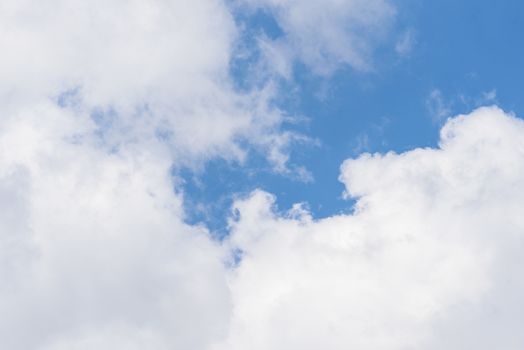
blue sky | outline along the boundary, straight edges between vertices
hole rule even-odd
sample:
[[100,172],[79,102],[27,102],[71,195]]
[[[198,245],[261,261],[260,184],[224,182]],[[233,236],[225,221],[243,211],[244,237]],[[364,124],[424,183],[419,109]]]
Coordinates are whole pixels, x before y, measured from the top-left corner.
[[443,350],[523,350],[524,280],[522,276],[524,237],[524,153],[523,62],[524,4],[518,1],[308,0],[0,0],[0,349],[16,350],[113,349],[182,350]]
[[[252,157],[247,164],[241,165],[218,159],[207,163],[204,172],[183,171],[188,199],[189,222],[204,222],[221,235],[227,233],[226,222],[233,199],[256,188],[262,188],[276,195],[279,208],[286,211],[295,202],[307,202],[315,217],[324,217],[337,213],[350,211],[353,202],[342,198],[344,187],[337,179],[342,161],[365,152],[401,152],[418,147],[436,147],[439,131],[447,118],[470,111],[479,106],[496,104],[521,116],[524,91],[519,87],[524,75],[522,66],[524,22],[521,15],[524,10],[524,3],[517,1],[505,1],[494,3],[487,1],[451,1],[423,2],[407,0],[397,2],[397,16],[392,29],[376,49],[372,59],[372,69],[362,72],[347,66],[341,66],[329,76],[319,76],[299,62],[294,64],[292,81],[280,80],[282,94],[275,103],[290,115],[306,119],[283,127],[301,132],[319,143],[291,146],[291,162],[304,166],[312,173],[314,180],[310,182],[299,181],[292,177],[274,173],[263,157]],[[259,10],[247,14],[243,12],[237,13],[237,21],[246,28],[245,45],[253,46],[257,36],[263,33],[272,39],[284,35],[276,20],[268,11]],[[249,57],[232,61],[235,82],[240,88],[249,83]],[[406,38],[405,53],[395,49]]]

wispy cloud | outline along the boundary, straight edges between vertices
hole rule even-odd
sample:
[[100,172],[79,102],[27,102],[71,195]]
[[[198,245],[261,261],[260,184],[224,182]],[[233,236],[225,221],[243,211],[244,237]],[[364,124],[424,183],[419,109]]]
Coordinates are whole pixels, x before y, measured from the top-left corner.
[[426,100],[426,107],[431,117],[434,122],[442,122],[447,118],[451,116],[451,103],[445,100],[442,93],[439,89],[433,89],[430,93]]
[[396,16],[396,10],[392,2],[385,0],[322,1],[318,0],[300,2],[287,0],[256,0],[239,2],[251,8],[259,8],[269,11],[275,18],[283,33],[280,37],[273,39],[266,38],[263,42],[270,66],[276,67],[278,72],[288,76],[293,62],[298,61],[304,63],[318,75],[329,75],[342,66],[346,65],[358,70],[366,71],[372,69],[372,59],[375,46],[385,38]]
[[413,49],[417,42],[416,39],[415,33],[413,29],[409,29],[404,32],[397,41],[395,46],[395,50],[397,54],[404,57],[409,55]]

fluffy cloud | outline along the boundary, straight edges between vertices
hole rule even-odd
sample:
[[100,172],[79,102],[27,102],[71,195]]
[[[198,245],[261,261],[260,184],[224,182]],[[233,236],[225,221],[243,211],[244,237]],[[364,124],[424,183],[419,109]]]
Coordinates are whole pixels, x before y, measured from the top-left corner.
[[173,1],[67,1],[55,0],[43,3],[29,0],[9,1],[0,3],[0,47],[2,51],[2,65],[0,69],[0,110],[4,119],[21,107],[36,104],[51,98],[66,107],[83,110],[105,130],[104,141],[111,147],[121,147],[127,143],[154,142],[161,138],[179,162],[190,162],[219,155],[231,159],[242,160],[246,149],[239,147],[239,141],[246,141],[267,153],[277,153],[284,141],[277,136],[282,113],[270,107],[271,88],[243,93],[235,92],[229,73],[232,47],[237,39],[237,28],[228,9],[221,0]]
[[253,146],[266,153],[278,171],[286,170],[286,156],[282,151],[292,136],[278,132],[283,114],[271,107],[272,90],[267,88],[240,93],[234,89],[229,72],[232,47],[238,32],[228,8],[219,0],[175,1],[51,1],[46,3],[31,1],[1,1],[0,6],[0,50],[3,56],[0,71],[0,280],[0,347],[8,349],[112,349],[116,348],[159,349],[203,349],[226,334],[230,310],[230,293],[226,281],[227,252],[202,228],[184,224],[181,189],[170,173],[172,166],[193,165],[215,156],[242,161],[247,148]]
[[334,0],[313,0],[309,1],[291,0],[244,0],[248,5],[257,9],[263,9],[273,14],[284,35],[274,41],[268,38],[261,39],[261,46],[270,65],[279,73],[285,76],[289,75],[291,63],[295,60],[299,60],[311,68],[315,73],[323,75],[328,74],[342,65],[348,65],[359,70],[369,70],[372,66],[370,62],[373,50],[376,45],[385,35],[390,27],[395,16],[395,9],[389,0],[352,0],[348,1]]
[[[524,223],[519,210],[524,198],[523,122],[492,107],[449,121],[443,129],[441,148],[416,150],[404,154],[368,155],[343,163],[341,176],[349,195],[359,198],[355,213],[315,220],[298,204],[287,214],[277,214],[272,207],[274,198],[261,190],[234,205],[238,217],[231,222],[231,238],[222,244],[211,240],[206,228],[184,224],[183,197],[169,171],[173,165],[198,163],[215,156],[242,160],[248,143],[264,151],[279,171],[286,171],[286,155],[282,151],[295,136],[278,131],[283,114],[271,107],[271,88],[239,93],[234,89],[228,69],[238,30],[227,7],[219,0],[173,1],[5,1],[0,2],[0,257],[0,349],[114,349],[294,349],[343,348],[376,349],[494,347],[518,348],[523,339],[507,337],[519,322],[523,284],[514,277],[522,263],[519,251]],[[300,59],[322,74],[341,62],[363,70],[369,48],[360,35],[373,35],[394,13],[384,1],[316,2],[259,1],[252,4],[269,7],[286,33],[282,40]],[[231,252],[242,251],[242,259],[232,267]],[[493,318],[500,327],[490,327]],[[473,332],[483,331],[481,340]]]
[[225,256],[222,249],[209,239],[205,229],[184,225],[180,199],[174,195],[172,183],[167,171],[170,158],[149,150],[109,153],[94,140],[70,140],[71,134],[79,131],[79,126],[66,110],[50,103],[21,112],[5,123],[0,133],[0,279],[0,347],[8,349],[104,349],[119,348],[154,349],[181,348],[202,349],[212,340],[221,336],[228,324],[229,298],[225,277]]
[[242,159],[245,150],[238,145],[238,139],[249,138],[252,144],[277,153],[271,143],[278,139],[279,112],[270,110],[266,91],[238,94],[231,86],[228,70],[231,46],[236,36],[236,28],[227,8],[219,1],[65,1],[55,0],[46,3],[31,1],[1,1],[0,6],[0,50],[3,56],[0,71],[0,280],[0,347],[7,349],[111,349],[115,348],[164,349],[170,348],[203,349],[212,341],[221,337],[228,325],[230,297],[226,282],[224,249],[210,239],[205,228],[185,225],[182,200],[170,174],[171,166],[204,160],[219,155],[229,159]]
[[504,343],[504,348],[517,349],[524,344],[515,327],[522,322],[522,295],[524,287],[518,272],[524,262],[520,250],[524,241],[524,221],[521,210],[524,199],[524,122],[495,108],[482,108],[471,114],[450,120],[442,129],[440,147],[436,149],[417,149],[401,154],[363,155],[342,165],[340,178],[346,186],[348,195],[358,198],[354,213],[315,221],[299,206],[287,214],[277,214],[273,208],[274,197],[259,191],[235,205],[238,218],[232,222],[231,245],[243,251],[242,263],[231,274],[233,316],[228,340],[218,349],[348,349],[460,349],[467,348],[490,349]]

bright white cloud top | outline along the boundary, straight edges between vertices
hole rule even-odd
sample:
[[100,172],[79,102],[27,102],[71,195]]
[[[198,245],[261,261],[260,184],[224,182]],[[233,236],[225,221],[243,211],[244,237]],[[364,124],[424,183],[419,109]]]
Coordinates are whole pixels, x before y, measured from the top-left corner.
[[[262,151],[277,171],[285,171],[290,135],[280,130],[285,114],[270,103],[275,91],[268,86],[239,93],[228,70],[240,31],[227,5],[219,0],[174,1],[4,1],[0,2],[0,335],[0,348],[13,350],[118,349],[267,350],[312,349],[516,349],[524,346],[524,338],[517,333],[522,322],[524,284],[517,278],[524,259],[521,253],[524,240],[524,121],[493,106],[448,120],[442,129],[439,148],[416,149],[403,153],[365,154],[342,163],[340,176],[349,196],[358,198],[354,213],[315,219],[300,204],[284,214],[274,210],[274,196],[260,190],[234,203],[229,236],[222,242],[215,241],[204,226],[186,224],[180,182],[169,172],[173,165],[196,165],[216,157],[242,162],[251,147]],[[269,45],[293,51],[288,60],[301,60],[321,75],[341,64],[364,70],[375,39],[360,40],[362,32],[376,38],[396,11],[385,1],[317,2],[255,1],[249,6],[270,8],[286,35]],[[236,264],[231,257],[240,250],[243,256]]]
[[[240,218],[233,223],[232,244],[246,252],[241,263],[232,273],[233,319],[226,349],[348,349],[434,349],[493,348],[501,339],[509,342],[505,348],[517,348],[505,332],[516,332],[519,316],[513,311],[522,307],[523,283],[515,278],[524,261],[520,251],[524,237],[524,219],[520,212],[524,198],[524,122],[493,108],[482,108],[467,116],[460,116],[449,121],[442,130],[440,149],[418,149],[401,154],[363,155],[342,165],[341,177],[350,195],[358,197],[355,213],[312,221],[307,213],[296,209],[285,216],[276,215],[271,208],[273,197],[260,191],[236,205]],[[489,327],[495,320],[498,326],[495,330]]]

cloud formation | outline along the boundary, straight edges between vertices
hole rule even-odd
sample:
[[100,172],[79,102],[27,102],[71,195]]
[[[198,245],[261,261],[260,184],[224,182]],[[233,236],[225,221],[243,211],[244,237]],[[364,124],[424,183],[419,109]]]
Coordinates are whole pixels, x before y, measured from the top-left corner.
[[372,54],[375,47],[387,34],[395,18],[396,10],[392,3],[387,0],[353,0],[349,1],[331,0],[312,0],[308,1],[286,0],[256,0],[252,1],[240,1],[253,8],[267,11],[273,14],[284,35],[276,39],[262,38],[262,49],[270,63],[279,74],[289,75],[290,67],[296,59],[305,64],[317,74],[328,75],[336,69],[346,65],[358,70],[368,70],[372,68]]
[[71,142],[71,134],[79,129],[74,117],[56,105],[46,104],[20,113],[4,124],[0,133],[0,276],[0,346],[7,349],[102,349],[125,348],[147,349],[182,348],[202,349],[228,326],[229,299],[225,276],[224,253],[218,245],[210,240],[205,229],[186,225],[182,221],[181,199],[174,195],[172,181],[168,175],[169,159],[149,150],[109,153],[93,141]]
[[155,143],[160,137],[169,148],[177,162],[191,162],[216,156],[239,160],[245,158],[246,148],[238,146],[240,140],[260,148],[263,153],[279,153],[281,145],[286,143],[277,134],[282,117],[281,112],[271,107],[270,101],[272,93],[270,88],[240,93],[234,89],[229,72],[232,48],[238,34],[232,15],[223,2],[218,0],[199,0],[189,3],[182,1],[67,1],[55,0],[43,3],[28,0],[20,1],[2,1],[0,15],[0,45],[3,55],[0,71],[0,93],[1,111],[4,116],[14,113],[21,107],[36,104],[51,98],[64,107],[87,112],[87,117],[94,119],[104,134],[104,142],[110,147],[123,147],[130,143]]
[[[242,160],[251,146],[262,150],[279,171],[285,170],[287,141],[294,137],[279,130],[284,116],[270,102],[273,92],[267,87],[245,92],[235,91],[228,68],[239,31],[227,6],[219,0],[173,1],[5,1],[0,2],[0,261],[0,348],[17,350],[108,349],[184,349],[207,350],[236,349],[427,349],[494,348],[496,344],[517,349],[524,339],[509,336],[520,322],[522,283],[515,278],[520,265],[524,221],[520,213],[524,195],[524,122],[493,107],[449,120],[442,130],[440,149],[418,149],[401,154],[367,155],[343,163],[340,174],[350,196],[358,198],[354,213],[316,220],[299,204],[286,213],[275,212],[273,196],[260,190],[235,203],[229,240],[214,242],[205,227],[186,224],[180,185],[170,172],[174,165],[199,163],[214,157]],[[319,2],[257,1],[252,6],[270,7],[286,34],[280,43],[320,75],[341,63],[363,70],[369,53],[368,38],[395,14],[386,1]]]
[[278,153],[280,112],[271,109],[267,90],[238,93],[233,89],[228,71],[231,48],[237,29],[227,7],[220,1],[64,1],[56,0],[48,2],[4,1],[0,4],[0,50],[3,56],[0,71],[0,280],[0,347],[7,349],[172,349],[204,349],[213,341],[220,338],[228,325],[230,297],[226,282],[227,255],[203,227],[185,225],[180,188],[169,172],[173,165],[198,163],[215,156],[242,161],[248,146],[240,146],[243,139],[266,152]]
[[[228,339],[220,349],[348,349],[461,349],[465,348],[490,349],[504,343],[506,348],[517,349],[524,343],[515,328],[521,321],[523,285],[517,272],[524,261],[519,252],[524,238],[524,220],[520,212],[524,197],[524,122],[495,108],[482,108],[467,116],[460,116],[448,121],[441,131],[440,147],[436,149],[417,149],[401,154],[365,154],[342,164],[340,180],[346,185],[348,195],[358,198],[354,213],[313,220],[307,212],[297,207],[287,214],[277,214],[273,208],[274,198],[269,194],[259,191],[236,203],[238,219],[232,222],[231,244],[244,252],[241,264],[231,275],[233,315]],[[494,318],[498,326],[491,328]]]

